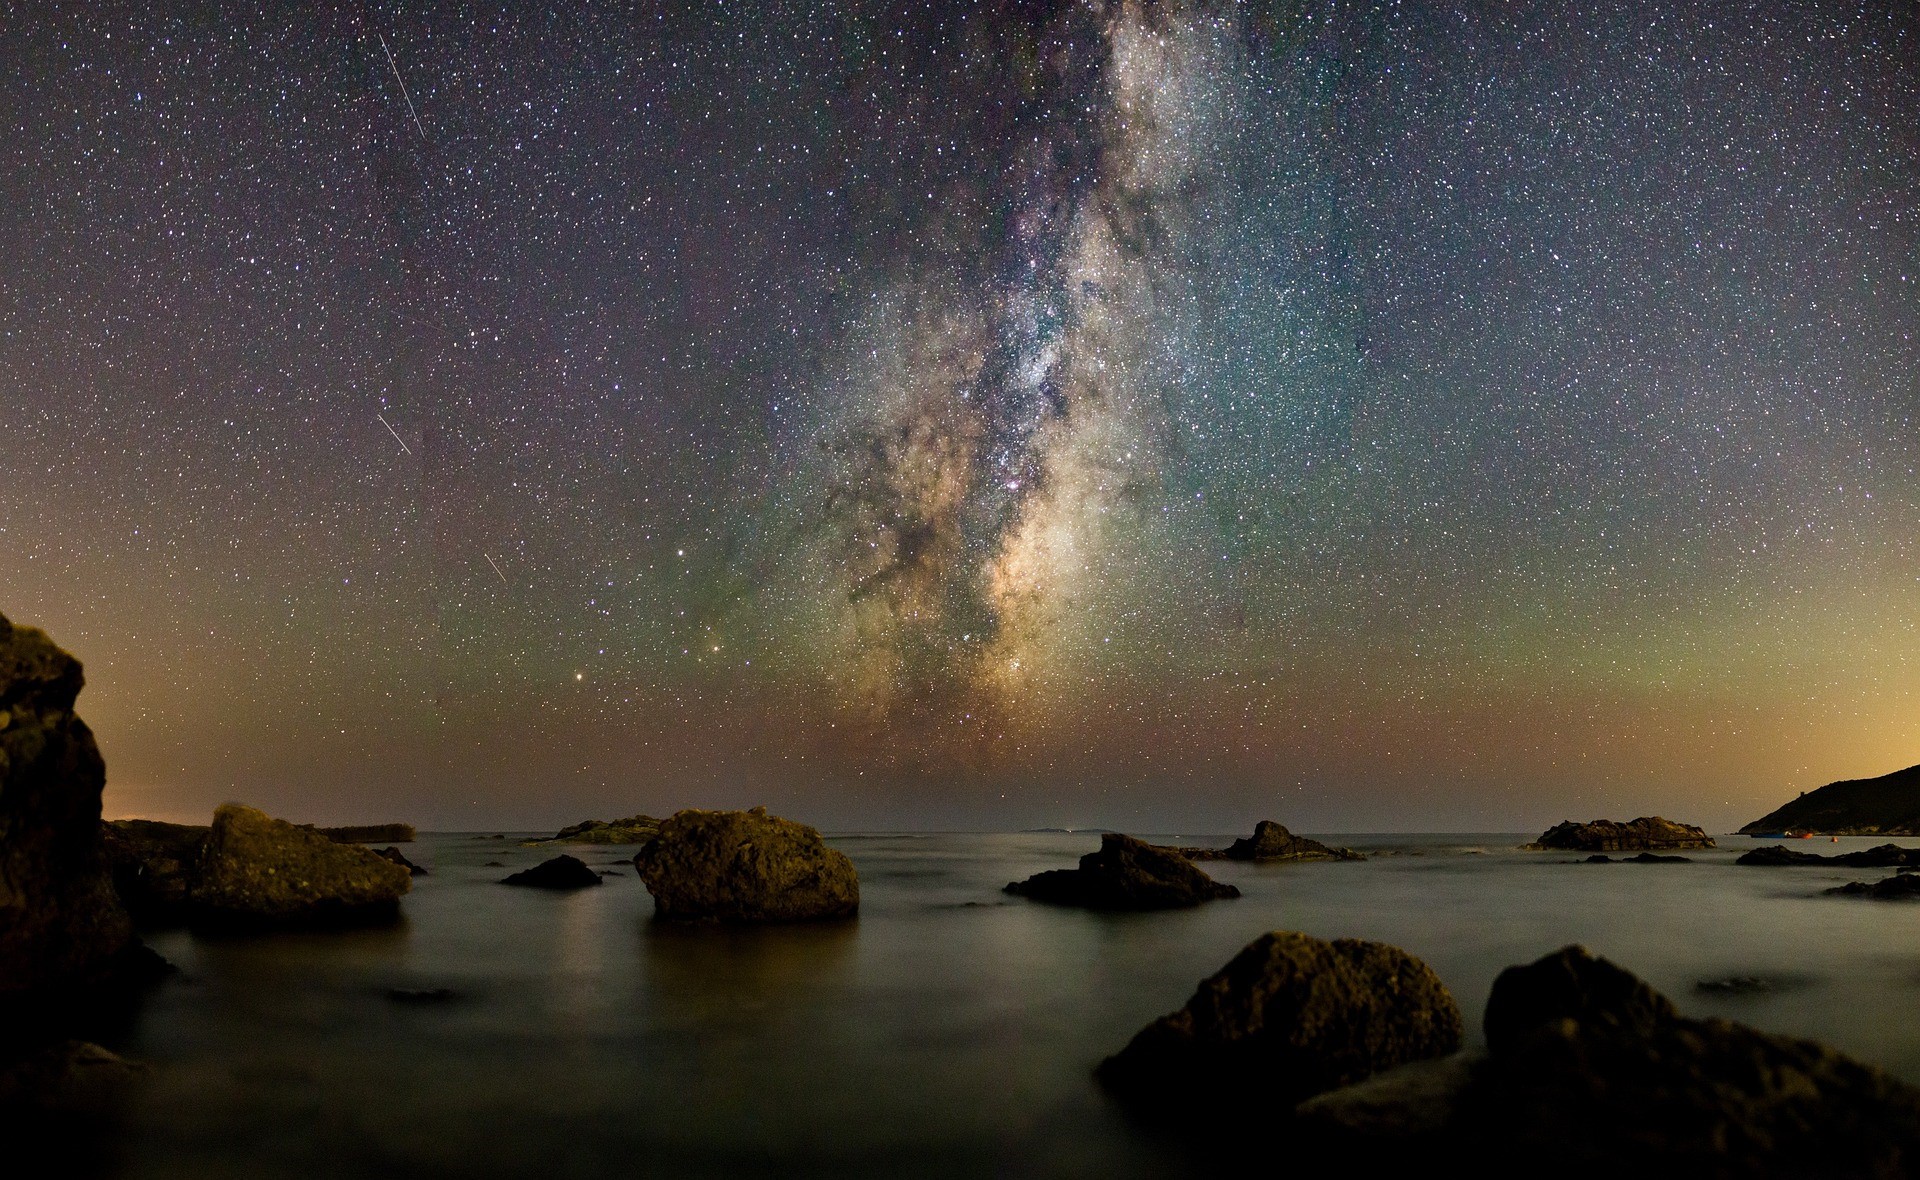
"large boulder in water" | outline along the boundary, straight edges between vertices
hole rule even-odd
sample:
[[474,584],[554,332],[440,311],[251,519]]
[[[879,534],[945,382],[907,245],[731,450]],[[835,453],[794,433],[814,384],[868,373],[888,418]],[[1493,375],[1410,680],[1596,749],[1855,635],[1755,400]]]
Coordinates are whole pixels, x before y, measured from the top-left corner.
[[1455,1053],[1462,1043],[1461,1012],[1444,984],[1424,962],[1388,944],[1347,939],[1328,942],[1299,933],[1278,931],[1257,938],[1216,974],[1202,981],[1185,1007],[1146,1026],[1123,1050],[1100,1065],[1099,1078],[1111,1090],[1143,1107],[1284,1110],[1309,1096],[1351,1084],[1390,1067]]
[[582,861],[569,855],[560,855],[533,867],[510,875],[500,882],[508,885],[558,890],[566,890],[603,885],[603,879]]
[[1240,891],[1235,886],[1218,883],[1180,854],[1118,833],[1105,833],[1099,850],[1082,856],[1076,869],[1049,870],[1004,887],[1005,892],[1045,902],[1106,910],[1146,910],[1192,907],[1212,899],[1240,897]]
[[747,811],[685,809],[661,822],[658,834],[632,860],[655,902],[656,917],[670,921],[780,922],[851,917],[858,912],[858,876],[850,859],[825,844],[816,828],[768,814],[763,806]]
[[1526,849],[1596,852],[1644,851],[1670,849],[1701,849],[1715,847],[1715,842],[1698,826],[1682,824],[1659,817],[1642,817],[1625,823],[1607,820],[1595,820],[1584,823],[1566,821],[1551,828]]
[[1310,861],[1358,861],[1366,858],[1351,849],[1335,847],[1291,833],[1285,826],[1270,820],[1261,820],[1250,837],[1237,839],[1227,848],[1178,847],[1166,849],[1192,860],[1234,860],[1266,863]]
[[1372,1085],[1334,1092],[1301,1106],[1296,1114],[1307,1139],[1342,1138],[1388,1159],[1431,1159],[1436,1155],[1523,1161],[1529,1173],[1548,1160],[1556,1175],[1607,1177],[1657,1162],[1661,1175],[1720,1177],[1907,1177],[1920,1159],[1920,1091],[1817,1042],[1773,1035],[1724,1020],[1683,1018],[1667,998],[1625,970],[1574,945],[1497,978],[1485,1012],[1488,1057],[1420,1079],[1385,1075]]
[[25,1016],[28,997],[54,998],[75,988],[108,982],[134,945],[131,921],[114,889],[102,837],[101,804],[106,769],[91,732],[72,710],[84,680],[82,665],[38,629],[14,625],[0,615],[0,1010],[9,1016]]
[[190,900],[195,920],[221,925],[254,926],[299,926],[353,924],[389,919],[396,915],[399,898],[412,887],[409,870],[357,845],[337,843],[310,827],[296,825],[235,803],[218,808],[200,855]]

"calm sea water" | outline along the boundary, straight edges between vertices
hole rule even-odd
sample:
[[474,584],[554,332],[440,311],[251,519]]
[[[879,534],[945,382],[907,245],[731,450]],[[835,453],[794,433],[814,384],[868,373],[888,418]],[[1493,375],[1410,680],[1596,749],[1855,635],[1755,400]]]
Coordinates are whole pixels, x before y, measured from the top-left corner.
[[[602,888],[561,895],[498,886],[499,877],[554,853],[484,836],[436,834],[406,849],[433,874],[417,879],[397,929],[213,940],[174,931],[149,940],[184,972],[156,995],[121,1049],[158,1064],[117,1150],[119,1174],[136,1177],[741,1175],[746,1174],[1128,1176],[1181,1174],[1193,1165],[1180,1150],[1129,1124],[1089,1080],[1091,1068],[1259,933],[1274,928],[1385,940],[1423,957],[1450,984],[1475,1032],[1490,982],[1500,969],[1578,940],[1624,964],[1673,996],[1685,1011],[1822,1039],[1920,1083],[1920,906],[1819,896],[1821,887],[1886,872],[1735,868],[1731,859],[1757,842],[1731,837],[1689,865],[1589,866],[1513,849],[1525,835],[1327,837],[1373,854],[1366,863],[1206,867],[1246,896],[1184,912],[1110,916],[1042,906],[999,893],[1004,882],[1072,861],[1098,844],[1096,835],[843,835],[830,840],[856,861],[863,890],[859,921],[831,927],[677,931],[652,924],[650,899],[620,849],[574,848],[589,863],[621,872]],[[1697,992],[1695,982],[1732,976],[1770,979],[1775,991],[1743,998]],[[446,988],[458,997],[441,1005],[399,1004],[389,988]],[[1857,838],[1816,847],[1828,853],[1873,844]]]

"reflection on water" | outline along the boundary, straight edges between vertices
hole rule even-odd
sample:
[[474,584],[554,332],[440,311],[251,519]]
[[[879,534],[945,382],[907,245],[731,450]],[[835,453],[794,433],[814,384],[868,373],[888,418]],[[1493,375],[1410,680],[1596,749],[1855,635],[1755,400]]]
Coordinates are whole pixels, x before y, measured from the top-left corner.
[[[1099,838],[1095,834],[846,838],[837,841],[862,872],[863,912],[857,923],[758,929],[661,928],[622,848],[576,850],[592,867],[620,870],[601,887],[568,894],[500,887],[499,878],[551,854],[503,840],[428,835],[408,853],[427,866],[397,927],[340,933],[201,939],[176,931],[152,940],[184,973],[159,991],[120,1048],[161,1064],[135,1113],[122,1174],[141,1177],[721,1174],[1179,1175],[1195,1163],[1128,1125],[1090,1083],[1090,1069],[1262,930],[1385,939],[1427,959],[1454,990],[1473,1028],[1497,970],[1578,940],[1638,971],[1688,1011],[1821,1038],[1920,1082],[1920,1029],[1904,1018],[1920,991],[1920,907],[1821,897],[1821,888],[1883,871],[1735,868],[1744,839],[1683,866],[1583,865],[1575,857],[1516,852],[1521,836],[1326,837],[1373,854],[1365,863],[1292,866],[1207,865],[1245,895],[1188,912],[1108,916],[1028,903],[999,893],[1004,882],[1070,863]],[[445,1003],[395,1003],[390,989],[452,989]]]

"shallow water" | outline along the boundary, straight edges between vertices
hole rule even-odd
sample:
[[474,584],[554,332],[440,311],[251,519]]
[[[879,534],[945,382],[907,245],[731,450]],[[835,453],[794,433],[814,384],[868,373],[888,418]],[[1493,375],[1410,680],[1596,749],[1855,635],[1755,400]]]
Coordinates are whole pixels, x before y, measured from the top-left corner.
[[[1204,866],[1246,896],[1184,912],[1111,916],[1043,906],[999,893],[1004,882],[1071,861],[1098,844],[1094,834],[834,836],[862,874],[862,916],[840,926],[743,930],[661,929],[622,848],[573,847],[588,864],[621,872],[602,888],[562,895],[497,886],[498,878],[555,853],[485,836],[434,834],[406,849],[433,874],[416,879],[402,926],[374,931],[214,940],[171,931],[149,941],[184,971],[154,996],[120,1049],[158,1064],[117,1151],[119,1175],[143,1177],[743,1174],[1134,1176],[1180,1174],[1193,1166],[1180,1150],[1127,1123],[1091,1082],[1090,1069],[1258,934],[1273,928],[1386,940],[1426,959],[1456,993],[1474,1035],[1490,982],[1500,969],[1578,940],[1636,971],[1693,1013],[1821,1039],[1920,1083],[1920,1023],[1906,1019],[1920,993],[1920,905],[1820,896],[1822,887],[1889,871],[1735,868],[1733,857],[1760,842],[1734,837],[1686,865],[1579,865],[1575,856],[1515,851],[1524,835],[1326,837],[1371,853],[1366,863]],[[1767,979],[1775,990],[1748,996],[1697,992],[1696,982],[1737,976]],[[396,1003],[389,988],[445,988],[457,994],[445,1003]],[[1869,846],[1872,839],[1792,843],[1823,854]],[[1231,839],[1188,834],[1155,838],[1200,844]]]

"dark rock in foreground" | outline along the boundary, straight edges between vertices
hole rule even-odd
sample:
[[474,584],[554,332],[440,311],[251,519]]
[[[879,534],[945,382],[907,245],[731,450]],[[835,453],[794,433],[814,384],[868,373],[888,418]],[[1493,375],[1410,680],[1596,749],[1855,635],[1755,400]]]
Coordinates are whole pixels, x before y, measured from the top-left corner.
[[1736,859],[1736,865],[1775,867],[1831,865],[1850,867],[1907,867],[1920,866],[1920,849],[1905,848],[1888,843],[1870,849],[1828,856],[1789,849],[1781,845],[1768,845],[1752,849]]
[[1180,854],[1116,833],[1103,834],[1101,848],[1082,857],[1076,869],[1050,870],[1004,887],[1005,892],[1045,902],[1105,910],[1146,910],[1191,907],[1213,899],[1240,897],[1237,887],[1218,883]]
[[1203,981],[1184,1008],[1145,1027],[1125,1048],[1099,1066],[1098,1077],[1111,1090],[1149,1111],[1247,1109],[1271,1114],[1312,1095],[1351,1084],[1390,1067],[1456,1053],[1464,1033],[1460,1011],[1444,984],[1423,962],[1390,945],[1356,940],[1324,941],[1294,932],[1271,932],[1254,941],[1215,975]]
[[1911,900],[1920,899],[1920,874],[1903,873],[1875,882],[1853,882],[1823,891],[1829,894],[1855,896],[1878,900]]
[[1920,835],[1920,765],[1877,778],[1835,782],[1806,793],[1740,829],[1742,834],[1806,832],[1825,835]]
[[314,926],[373,922],[394,918],[400,897],[412,886],[409,871],[366,849],[329,840],[314,829],[279,820],[249,807],[229,803],[218,808],[204,844],[189,899],[195,922],[245,927]]
[[618,845],[642,845],[651,841],[658,833],[662,821],[643,814],[612,821],[584,821],[562,829],[553,836],[543,840],[529,841],[528,844],[567,843]]
[[101,800],[106,770],[90,729],[72,710],[85,680],[81,664],[38,629],[14,625],[0,615],[0,1026],[34,1022],[39,999],[58,999],[71,989],[107,984],[133,941],[133,925],[113,885],[101,824]]
[[655,901],[656,918],[671,921],[780,922],[852,917],[859,904],[858,876],[847,856],[826,846],[815,828],[768,814],[763,806],[747,811],[683,810],[661,822],[659,834],[636,854],[632,862]]
[[420,876],[429,875],[425,868],[409,860],[397,847],[391,847],[375,850],[376,855],[408,870],[411,876]]
[[1276,821],[1264,820],[1257,823],[1253,836],[1236,840],[1230,847],[1223,849],[1184,847],[1171,847],[1164,849],[1192,860],[1230,860],[1264,862],[1311,861],[1350,861],[1365,860],[1364,856],[1349,849],[1332,847],[1308,838],[1297,836]]
[[504,878],[501,883],[510,885],[563,890],[602,885],[601,877],[580,860],[568,855],[561,855]]
[[146,820],[125,820],[106,823],[103,835],[116,888],[136,922],[146,926],[176,923],[186,920],[192,882],[209,828],[204,825],[185,825]]
[[410,843],[416,841],[417,833],[412,825],[401,823],[329,827],[317,828],[320,834],[337,843],[358,844],[387,843]]
[[1700,827],[1672,822],[1660,817],[1642,817],[1626,823],[1607,820],[1596,820],[1585,823],[1566,821],[1551,828],[1535,842],[1524,847],[1530,850],[1550,850],[1596,852],[1615,852],[1672,849],[1702,849],[1715,847],[1715,843]]
[[1596,864],[1679,864],[1692,863],[1690,858],[1680,856],[1664,855],[1644,852],[1632,857],[1614,858],[1601,853],[1587,857],[1583,863]]
[[1575,946],[1523,967],[1511,968],[1497,979],[1485,1013],[1488,1055],[1410,1079],[1404,1069],[1303,1104],[1297,1111],[1301,1130],[1413,1159],[1468,1152],[1465,1157],[1550,1162],[1554,1174],[1588,1177],[1655,1168],[1658,1175],[1725,1177],[1905,1177],[1920,1158],[1920,1091],[1816,1042],[1771,1035],[1726,1020],[1681,1018],[1666,998],[1628,972]]

